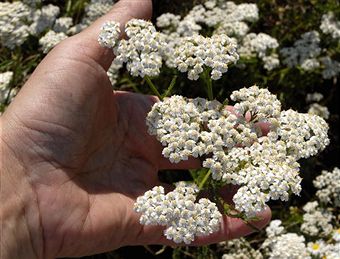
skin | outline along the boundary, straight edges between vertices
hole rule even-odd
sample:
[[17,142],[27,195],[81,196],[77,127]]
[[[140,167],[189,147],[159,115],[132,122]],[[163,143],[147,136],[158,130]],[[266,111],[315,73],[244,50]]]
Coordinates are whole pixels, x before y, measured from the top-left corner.
[[[133,211],[133,205],[137,197],[156,185],[161,185],[157,177],[158,170],[200,168],[200,161],[192,159],[178,164],[172,164],[161,155],[162,147],[155,138],[147,134],[145,118],[154,103],[158,101],[156,97],[124,92],[112,92],[112,87],[105,73],[114,58],[112,52],[99,46],[97,39],[101,25],[106,21],[112,19],[123,24],[132,18],[150,18],[152,10],[151,0],[130,1],[122,0],[115,5],[110,13],[101,18],[85,31],[62,42],[51,51],[36,69],[28,81],[0,119],[1,139],[1,210],[1,258],[52,258],[66,256],[83,256],[107,251],[128,245],[167,244],[176,245],[162,236],[163,227],[155,226],[144,226],[139,223],[139,215]],[[210,236],[197,238],[193,245],[210,244],[246,235],[254,231],[240,220],[224,216],[220,231]],[[270,209],[259,214],[261,220],[253,223],[258,228],[264,227],[270,219]],[[223,196],[230,199],[231,191],[224,191]]]

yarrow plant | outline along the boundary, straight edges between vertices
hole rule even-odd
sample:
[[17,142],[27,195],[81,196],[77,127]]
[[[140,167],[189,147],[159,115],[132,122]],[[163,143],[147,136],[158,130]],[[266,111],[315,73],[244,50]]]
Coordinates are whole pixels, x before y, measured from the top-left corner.
[[[203,167],[207,169],[205,180],[209,180],[214,185],[238,184],[239,188],[233,198],[233,205],[227,204],[227,208],[237,211],[239,217],[250,219],[263,210],[269,200],[277,200],[288,201],[290,193],[299,194],[301,190],[298,159],[311,157],[326,147],[330,143],[327,135],[328,125],[322,118],[315,115],[304,114],[291,110],[282,111],[280,101],[266,89],[255,86],[234,91],[229,98],[235,102],[233,110],[227,109],[225,105],[213,99],[211,79],[217,80],[227,71],[229,63],[235,63],[239,57],[236,51],[236,43],[224,34],[208,37],[197,35],[183,37],[178,45],[173,46],[173,64],[180,72],[188,72],[188,79],[197,80],[202,72],[208,87],[209,100],[199,98],[191,99],[176,95],[155,104],[146,119],[149,134],[155,135],[164,147],[162,154],[174,164],[192,157],[201,159]],[[217,205],[207,200],[201,200],[195,203],[197,190],[187,187],[165,194],[163,188],[159,186],[139,197],[135,205],[135,210],[142,214],[140,220],[141,224],[163,225],[167,227],[164,233],[167,238],[177,243],[184,242],[188,244],[195,240],[195,236],[211,234],[219,229]],[[128,39],[119,40],[119,24],[111,21],[104,24],[99,37],[99,42],[102,46],[112,48],[116,56],[115,64],[127,63],[127,70],[134,76],[147,77],[158,75],[162,64],[162,59],[166,59],[165,50],[169,44],[153,26],[150,22],[132,19],[124,26]],[[278,47],[277,41],[264,34],[254,35],[253,41],[249,41],[250,51],[262,57],[267,56],[267,49]],[[166,28],[179,21],[175,16],[168,15],[169,23],[162,19],[157,23]],[[200,214],[196,207],[202,202],[211,209],[210,213]],[[200,227],[188,220],[194,218],[210,227],[203,231]],[[269,134],[262,134],[261,125],[269,130]],[[186,216],[178,212],[183,210]],[[211,217],[213,210],[216,216]],[[178,192],[184,193],[178,197]],[[200,189],[205,185],[199,184]]]
[[[162,154],[175,164],[191,157],[200,157],[203,161],[203,167],[208,168],[214,181],[221,181],[226,184],[232,184],[241,186],[233,198],[237,210],[250,217],[263,210],[267,201],[271,199],[288,200],[289,192],[297,194],[301,191],[298,159],[311,156],[324,149],[329,143],[327,135],[328,125],[323,119],[314,115],[301,114],[291,110],[281,111],[280,102],[267,90],[255,86],[232,92],[231,99],[239,102],[234,105],[234,112],[228,111],[219,101],[208,101],[200,98],[194,99],[187,99],[180,96],[174,96],[154,105],[147,118],[147,123],[150,135],[155,135],[164,147]],[[263,136],[258,123],[267,123],[271,130],[267,136]],[[245,118],[249,115],[250,119]]]

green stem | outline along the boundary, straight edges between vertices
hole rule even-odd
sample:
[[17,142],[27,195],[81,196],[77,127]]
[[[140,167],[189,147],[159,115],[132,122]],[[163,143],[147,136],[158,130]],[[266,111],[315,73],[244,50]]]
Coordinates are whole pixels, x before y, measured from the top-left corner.
[[161,95],[151,80],[149,76],[145,75],[147,76],[144,77],[150,88],[155,95],[162,101],[163,99]]
[[198,186],[200,190],[201,190],[211,174],[211,170],[209,169],[208,171],[199,185],[200,186]]
[[69,16],[70,15],[72,4],[72,0],[68,0],[66,3],[66,12]]
[[163,98],[168,96],[171,92],[176,83],[177,76],[175,75],[172,79],[168,88],[164,94],[162,96]]
[[208,75],[207,82],[207,91],[209,100],[213,100],[214,99],[212,87],[212,81],[210,77]]
[[259,232],[262,230],[260,229],[254,225],[250,222],[246,220],[243,220],[245,224],[254,230],[254,231]]
[[203,75],[203,79],[206,85],[206,89],[208,97],[209,100],[213,100],[214,99],[212,85],[212,80],[209,74],[209,70],[208,69],[204,69]]

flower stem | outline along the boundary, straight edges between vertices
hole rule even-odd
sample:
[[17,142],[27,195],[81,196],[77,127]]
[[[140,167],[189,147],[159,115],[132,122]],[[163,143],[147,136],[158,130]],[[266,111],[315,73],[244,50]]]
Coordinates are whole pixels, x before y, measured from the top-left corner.
[[210,77],[208,75],[207,82],[207,91],[209,100],[213,100],[214,99],[212,87],[212,81]]
[[209,169],[208,171],[199,185],[200,186],[198,186],[200,190],[201,190],[211,174],[211,170]]
[[212,80],[209,74],[209,70],[208,69],[204,69],[203,75],[203,79],[206,85],[206,89],[208,97],[209,100],[213,100],[214,99],[212,85]]
[[149,76],[145,75],[147,76],[144,77],[147,83],[154,94],[162,101],[163,99],[161,95],[151,80]]
[[168,88],[165,93],[164,92],[162,96],[163,98],[168,96],[169,96],[169,95],[171,92],[176,83],[177,76],[175,75],[172,79],[170,84]]

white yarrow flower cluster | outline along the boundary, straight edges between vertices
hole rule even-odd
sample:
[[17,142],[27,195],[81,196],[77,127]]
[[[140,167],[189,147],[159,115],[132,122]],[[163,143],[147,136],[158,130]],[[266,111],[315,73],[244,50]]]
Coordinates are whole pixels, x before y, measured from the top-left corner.
[[[182,18],[176,14],[166,13],[157,18],[157,26],[160,28],[164,38],[167,38],[166,42],[170,45],[165,54],[165,64],[171,68],[175,67],[172,53],[176,48],[176,46],[181,46],[185,40],[185,37],[191,37],[198,36],[203,27],[206,27],[214,29],[213,35],[226,35],[230,37],[236,37],[237,39],[241,39],[245,36],[249,29],[249,28],[246,22],[254,22],[259,19],[258,9],[256,4],[243,4],[237,5],[232,2],[216,1],[213,0],[205,2],[204,5],[197,5],[192,8],[187,15]],[[274,60],[273,56],[271,60],[267,59],[267,66],[268,68],[276,66],[278,59]],[[188,78],[198,78],[197,73],[191,72]],[[219,78],[220,74],[216,72],[215,78]]]
[[85,16],[82,22],[83,23],[87,25],[89,25],[96,20],[105,14],[109,12],[111,8],[112,8],[115,1],[111,0],[91,0],[89,4],[86,6],[85,11]]
[[283,226],[282,225],[282,221],[280,220],[272,220],[269,225],[265,230],[268,238],[272,238],[280,235],[286,232]]
[[156,76],[160,73],[160,69],[162,65],[162,56],[164,44],[160,35],[156,30],[152,23],[147,21],[136,19],[132,19],[126,24],[125,29],[128,39],[126,40],[122,39],[114,50],[116,57],[114,61],[117,64],[121,64],[126,63],[126,67],[132,76],[138,76],[142,77],[147,76]]
[[320,34],[316,31],[311,31],[303,34],[300,39],[296,41],[292,47],[281,48],[280,53],[283,58],[282,63],[289,67],[294,67],[299,66],[302,70],[311,72],[321,70],[322,77],[325,79],[329,79],[337,77],[340,72],[340,63],[329,56],[320,56],[322,50],[320,46]]
[[62,32],[66,34],[73,24],[73,21],[71,17],[59,17],[55,22],[53,27],[53,31],[57,32]]
[[[245,112],[249,111],[254,118],[255,116],[257,121],[265,121],[274,124],[278,123],[273,120],[280,118],[281,108],[281,104],[275,95],[271,94],[267,89],[259,89],[256,85],[248,88],[243,88],[233,92],[230,97],[235,103],[234,107],[236,112],[240,114],[245,116]],[[269,117],[272,120],[268,121]]]
[[327,134],[328,129],[328,125],[325,120],[320,117],[316,115],[307,114],[299,113],[292,110],[282,111],[280,118],[280,127],[278,131],[278,135],[280,136],[281,140],[285,141],[290,154],[298,159],[303,158],[307,158],[316,155],[318,151],[322,150],[329,144],[329,140]]
[[157,17],[157,21],[156,23],[157,27],[161,29],[163,33],[169,33],[175,31],[180,22],[181,18],[179,15],[177,15],[170,13],[165,13]]
[[328,106],[324,106],[317,103],[314,103],[310,105],[308,110],[308,114],[316,115],[325,119],[329,119],[330,113],[327,107]]
[[206,67],[211,69],[211,77],[213,80],[217,80],[221,78],[223,73],[227,72],[229,64],[236,63],[239,57],[236,51],[236,43],[227,36],[225,35],[213,35],[211,38],[198,35],[183,38],[181,44],[176,47],[174,55],[175,55],[175,63],[178,70],[182,72],[188,72],[188,78],[191,80],[197,80]]
[[143,214],[140,218],[140,223],[144,225],[157,225],[166,226],[164,234],[167,239],[172,240],[176,243],[182,243],[189,244],[193,242],[196,236],[204,236],[209,235],[219,230],[222,216],[218,210],[216,204],[204,198],[199,199],[196,203],[198,188],[194,185],[190,185],[180,182],[173,191],[165,194],[163,187],[159,186],[154,187],[152,190],[148,191],[142,196],[138,197],[134,207],[135,211]]
[[331,234],[333,230],[332,224],[331,223],[333,216],[331,213],[324,209],[320,208],[318,203],[319,202],[315,201],[313,202],[309,202],[302,208],[305,212],[303,216],[303,222],[301,226],[301,230],[302,232],[311,236],[321,236],[325,237]]
[[118,65],[114,62],[113,61],[107,72],[108,77],[113,87],[117,82],[119,77],[119,71],[122,67],[122,66],[118,64]]
[[311,58],[303,60],[301,64],[300,65],[303,70],[308,71],[313,71],[318,68],[320,67],[320,63],[318,59],[314,58]]
[[39,39],[39,43],[41,46],[44,53],[47,53],[54,47],[63,40],[69,37],[64,33],[62,32],[58,33],[52,30],[49,30],[44,36]]
[[[151,135],[155,135],[164,147],[163,156],[169,158],[171,162],[177,163],[190,157],[205,157],[203,167],[211,169],[211,175],[214,180],[241,186],[233,198],[236,209],[251,217],[265,208],[265,203],[270,199],[287,201],[290,191],[297,195],[301,191],[298,160],[302,157],[308,157],[323,149],[328,143],[327,132],[328,128],[327,124],[323,119],[313,115],[301,114],[290,110],[281,112],[281,105],[277,98],[267,90],[255,86],[232,92],[231,99],[237,102],[234,107],[238,116],[228,111],[217,101],[210,102],[200,98],[191,100],[178,96],[174,96],[154,105],[147,117],[147,126]],[[257,125],[260,121],[269,124],[271,131],[267,136],[263,136]],[[249,122],[245,118],[248,113],[251,118]]]
[[285,229],[281,225],[282,222],[279,220],[273,220],[270,224],[266,229],[267,235],[267,239],[262,243],[261,249],[266,258],[275,259],[288,259],[286,258],[295,259],[306,259],[311,258],[309,254],[308,250],[305,244],[305,238],[295,233],[286,233]]
[[225,254],[222,255],[222,259],[250,259],[248,258],[257,259],[263,259],[263,256],[259,250],[255,250],[248,241],[244,238],[238,238],[240,239],[236,239],[225,242],[219,244],[219,246],[223,248]]
[[263,247],[267,250],[266,254],[269,259],[307,259],[311,258],[308,252],[307,248],[305,244],[305,238],[295,233],[285,233],[287,234],[282,234],[274,238],[266,240]]
[[96,20],[110,11],[115,1],[111,0],[91,0],[86,7],[84,16],[81,22],[75,25],[68,30],[68,34],[72,34],[70,35],[76,34],[80,32],[86,28]]
[[[295,42],[293,47],[288,47],[280,49],[280,53],[283,57],[282,63],[290,67],[301,66],[305,62],[309,62],[305,60],[313,59],[317,58],[321,52],[321,49],[319,45],[320,41],[320,37],[318,31],[311,31],[303,34],[300,39]],[[308,68],[307,64],[304,65]],[[309,61],[312,62],[314,61]]]
[[318,176],[316,178],[313,182],[314,186],[318,189],[316,195],[321,203],[326,204],[331,204],[336,207],[340,207],[340,169],[336,167],[333,169],[334,170],[329,172],[325,170]]
[[280,66],[280,61],[277,54],[275,53],[274,53],[268,56],[264,56],[262,59],[264,66],[263,66],[266,70],[270,71]]
[[45,30],[49,28],[52,28],[60,12],[60,8],[57,6],[51,4],[43,6],[41,9],[35,10],[33,18],[33,22],[30,26],[30,32],[31,34],[36,36],[43,32]]
[[321,101],[324,97],[323,94],[316,92],[312,93],[307,94],[306,98],[306,102],[317,102]]
[[239,51],[241,56],[247,57],[255,55],[258,55],[261,59],[269,54],[267,53],[271,51],[271,50],[275,50],[279,45],[276,39],[264,33],[254,34],[256,33],[248,33],[243,39],[242,45],[240,47]]
[[327,56],[319,58],[322,65],[322,77],[325,79],[329,79],[337,77],[340,73],[340,62],[334,60]]
[[[292,156],[287,155],[286,147],[283,141],[272,141],[267,137],[262,137],[250,147],[235,147],[226,155],[222,159],[218,159],[218,153],[213,155],[214,162],[211,169],[214,173],[215,167],[220,166],[222,169],[222,179],[229,183],[241,186],[233,198],[236,209],[243,212],[249,217],[255,216],[255,214],[263,210],[267,201],[280,199],[287,202],[290,192],[298,195],[301,191],[299,171],[299,165]],[[204,166],[210,166],[203,163]]]
[[163,156],[169,159],[172,163],[177,163],[181,161],[186,160],[191,156],[198,157],[204,155],[212,145],[207,147],[207,143],[210,136],[201,136],[201,128],[202,124],[207,123],[211,119],[216,118],[220,115],[218,111],[221,106],[220,102],[214,101],[211,102],[201,98],[197,98],[192,100],[188,100],[181,96],[172,96],[171,98],[167,98],[162,102],[156,103],[148,115],[146,123],[147,123],[149,134],[156,135],[158,140],[166,147],[163,150]]
[[[227,33],[232,31],[235,35],[244,35],[244,31],[248,31],[246,22],[253,22],[257,21],[259,17],[257,5],[245,3],[238,5],[232,2],[227,2],[224,4],[220,4],[216,1],[210,1],[202,5],[198,5],[193,8],[183,19],[183,21],[190,20],[197,25],[202,24],[212,28],[216,28],[223,34]],[[227,30],[223,32],[223,26]],[[231,28],[233,24],[234,29]],[[229,34],[228,34],[228,36],[234,36]]]
[[321,31],[326,34],[330,34],[333,39],[340,39],[340,21],[336,19],[336,18],[333,12],[329,12],[329,13],[323,15],[320,27]]
[[103,47],[112,48],[113,48],[117,45],[120,35],[121,31],[120,30],[120,23],[113,21],[107,21],[102,25],[100,33],[98,39],[99,44]]
[[264,68],[269,71],[279,66],[280,62],[278,56],[275,52],[279,45],[277,40],[267,34],[263,33],[256,34],[254,33],[249,33],[243,38],[240,44],[239,52],[241,57],[246,58],[250,58],[256,56],[261,59],[264,63]]
[[12,3],[6,2],[1,2],[0,5],[0,44],[13,50],[17,46],[22,45],[29,35],[29,28],[26,23],[27,18],[30,16],[31,9],[26,5],[18,1]]
[[214,31],[214,34],[225,34],[230,37],[241,38],[245,36],[248,32],[249,31],[249,27],[245,22],[241,21],[232,21],[234,22],[229,22],[221,23],[219,27]]

